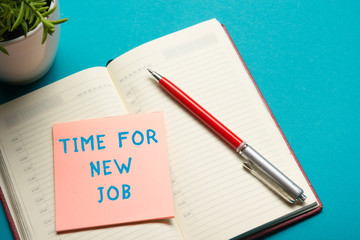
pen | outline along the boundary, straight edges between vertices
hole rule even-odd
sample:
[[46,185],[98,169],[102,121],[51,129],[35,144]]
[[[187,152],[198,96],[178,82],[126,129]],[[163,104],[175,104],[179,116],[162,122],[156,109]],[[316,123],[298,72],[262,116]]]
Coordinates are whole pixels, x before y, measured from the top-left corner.
[[294,203],[298,200],[304,202],[306,198],[301,188],[292,181],[244,141],[230,130],[202,107],[178,87],[170,81],[156,72],[148,68],[147,69],[158,82],[159,85],[169,94],[207,126],[239,153],[245,160],[243,167],[260,180],[271,189],[277,193],[290,203]]

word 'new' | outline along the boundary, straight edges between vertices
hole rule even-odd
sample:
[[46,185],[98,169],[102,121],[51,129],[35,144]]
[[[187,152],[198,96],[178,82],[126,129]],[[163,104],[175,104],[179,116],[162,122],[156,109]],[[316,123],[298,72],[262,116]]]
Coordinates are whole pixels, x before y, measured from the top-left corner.
[[[113,161],[110,160],[103,160],[101,165],[100,161],[96,161],[96,163],[92,162],[90,162],[90,165],[91,177],[95,177],[95,172],[98,176],[99,175],[103,172],[103,174],[104,176],[112,174],[111,168],[109,164]],[[127,165],[123,163],[120,165],[116,159],[113,160],[115,166],[119,173],[119,174],[123,174],[124,171],[129,174],[131,162],[132,158],[130,157],[128,160],[128,161]],[[101,170],[101,166],[103,170],[102,172]]]

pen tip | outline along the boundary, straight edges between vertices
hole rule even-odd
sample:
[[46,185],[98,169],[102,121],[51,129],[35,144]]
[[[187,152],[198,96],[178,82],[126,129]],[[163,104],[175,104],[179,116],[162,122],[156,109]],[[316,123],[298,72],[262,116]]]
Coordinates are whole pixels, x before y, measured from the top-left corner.
[[154,71],[149,68],[146,69],[150,72],[148,73],[152,74],[155,78],[155,79],[159,81],[162,77],[161,75]]

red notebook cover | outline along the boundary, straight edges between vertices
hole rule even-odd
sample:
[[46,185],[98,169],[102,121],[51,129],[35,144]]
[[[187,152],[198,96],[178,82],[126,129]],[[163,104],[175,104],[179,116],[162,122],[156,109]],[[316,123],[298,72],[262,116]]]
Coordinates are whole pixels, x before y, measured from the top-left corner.
[[[248,74],[262,99],[264,104],[269,112],[281,134],[288,147],[295,159],[301,171],[313,192],[316,198],[319,203],[318,207],[314,209],[292,218],[276,224],[262,230],[254,233],[243,238],[250,239],[254,239],[265,236],[278,231],[286,227],[288,227],[315,214],[320,212],[322,210],[323,206],[320,200],[313,187],[300,164],[297,158],[289,144],[279,125],[270,109],[261,92],[251,74],[238,50],[233,41],[229,33],[224,25],[222,25],[225,32],[229,38],[232,44]],[[3,192],[0,187],[0,198],[6,215],[13,234],[16,240],[20,239],[19,235],[4,196]]]
[[15,240],[19,240],[20,238],[18,233],[14,222],[12,217],[8,206],[3,192],[0,186],[0,197],[4,210],[4,211],[6,215],[12,232]]

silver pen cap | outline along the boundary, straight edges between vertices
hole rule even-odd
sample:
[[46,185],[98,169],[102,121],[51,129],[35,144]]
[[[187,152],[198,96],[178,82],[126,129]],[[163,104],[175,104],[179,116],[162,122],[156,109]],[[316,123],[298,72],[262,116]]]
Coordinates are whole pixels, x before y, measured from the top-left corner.
[[293,182],[279,170],[257,152],[249,145],[246,144],[238,151],[241,155],[246,160],[243,166],[252,174],[260,180],[271,189],[282,197],[287,201],[294,204],[297,200],[304,202],[306,198],[304,194],[302,189]]

